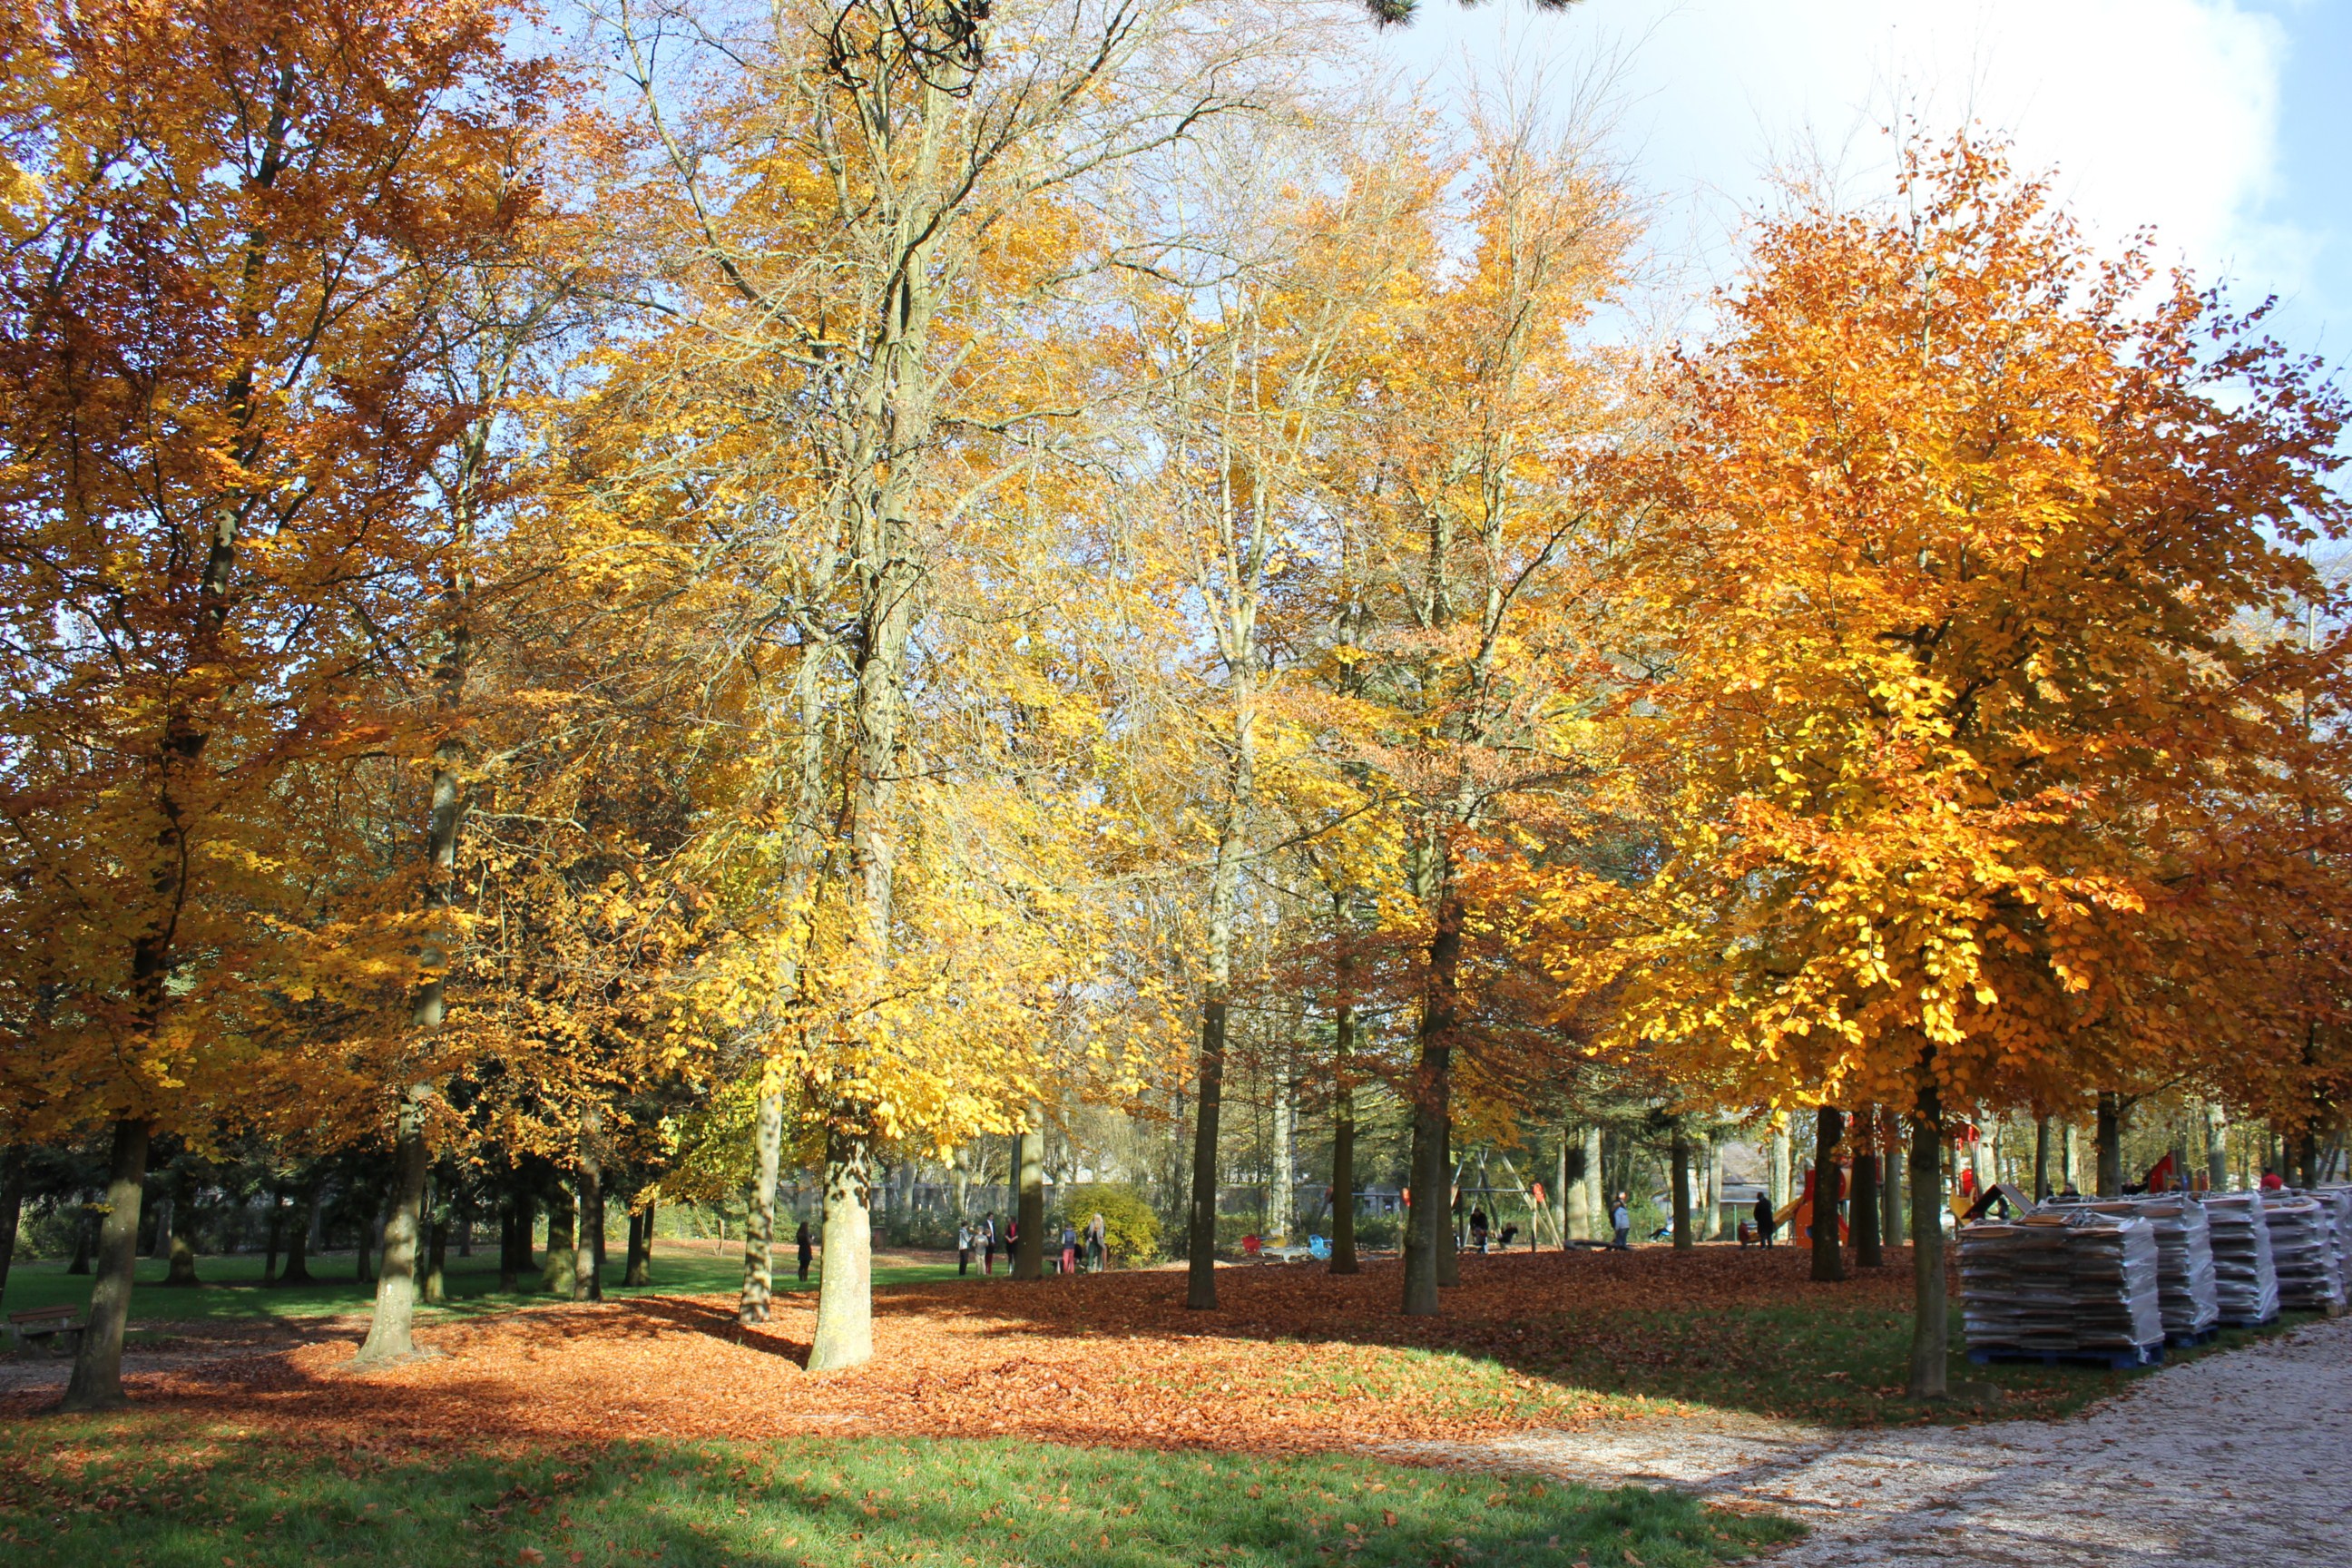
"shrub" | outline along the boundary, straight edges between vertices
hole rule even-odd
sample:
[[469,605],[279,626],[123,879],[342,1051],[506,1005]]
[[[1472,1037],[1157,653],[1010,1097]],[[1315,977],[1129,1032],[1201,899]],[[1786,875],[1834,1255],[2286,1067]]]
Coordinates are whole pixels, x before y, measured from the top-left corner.
[[1161,1230],[1159,1216],[1139,1191],[1127,1184],[1092,1184],[1058,1189],[1055,1206],[1047,1217],[1050,1237],[1056,1237],[1065,1225],[1082,1233],[1093,1215],[1099,1212],[1105,1219],[1107,1247],[1113,1263],[1127,1266],[1157,1261],[1160,1255]]

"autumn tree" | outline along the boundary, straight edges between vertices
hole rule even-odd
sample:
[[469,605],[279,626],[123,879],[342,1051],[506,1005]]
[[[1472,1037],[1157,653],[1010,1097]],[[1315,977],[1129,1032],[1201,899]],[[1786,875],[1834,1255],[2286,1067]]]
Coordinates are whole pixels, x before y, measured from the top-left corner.
[[[1016,1031],[979,1027],[988,942],[950,941],[946,930],[1035,942],[1058,876],[981,879],[964,856],[983,842],[1043,848],[1066,837],[960,837],[949,796],[907,781],[964,775],[922,771],[952,689],[974,696],[993,749],[1015,755],[1041,735],[1017,688],[925,687],[956,587],[993,595],[982,564],[1017,560],[1001,529],[1032,522],[1062,426],[1092,395],[1086,365],[1054,347],[1083,333],[1072,285],[1106,266],[1108,239],[1092,216],[1105,182],[1124,163],[1246,103],[1266,35],[1195,29],[1184,5],[1062,3],[986,9],[946,1],[921,8],[782,6],[752,16],[705,16],[702,37],[727,43],[686,64],[685,88],[663,73],[675,14],[621,7],[607,31],[641,89],[655,198],[670,204],[680,237],[678,374],[774,416],[755,442],[705,422],[699,454],[730,449],[728,498],[754,509],[728,552],[758,633],[729,654],[758,654],[775,700],[770,754],[792,760],[769,795],[775,880],[744,942],[773,956],[756,1185],[770,1185],[785,1095],[824,1130],[825,1258],[813,1366],[851,1366],[870,1355],[866,1192],[878,1145],[918,1134],[953,1138],[1024,1114],[1035,1074],[1020,1055],[960,1057],[960,1042],[1011,1044]],[[1013,823],[1064,826],[1058,784],[998,795]],[[1051,971],[1014,962],[994,995],[1063,984]],[[831,814],[835,784],[846,813],[820,834],[795,800]],[[1055,662],[1050,647],[1021,650],[1034,675]],[[968,1011],[952,1027],[940,1009],[960,995]],[[740,1026],[762,1009],[721,1002]],[[742,1310],[762,1310],[752,1278]],[[1033,549],[1031,563],[1077,563]]]
[[425,467],[464,416],[415,370],[437,277],[509,226],[523,203],[478,175],[531,79],[503,55],[501,13],[483,5],[331,4],[298,20],[281,7],[224,2],[194,6],[118,4],[18,11],[1,115],[8,150],[5,426],[8,803],[14,869],[5,1016],[49,1126],[110,1121],[114,1156],[99,1279],[68,1403],[81,1408],[114,1403],[146,1144],[156,1129],[199,1129],[232,1110],[274,996],[304,994],[304,868],[281,855],[283,813],[318,801],[298,774],[374,742],[349,700],[383,579],[409,566]]
[[[1625,585],[1653,611],[1659,651],[1636,718],[1674,767],[1668,856],[1604,961],[1625,992],[1615,1029],[1623,1047],[1704,1081],[1728,1104],[1891,1105],[1910,1118],[1917,1317],[1911,1392],[1942,1394],[1946,1350],[1941,1152],[1955,1107],[2058,1103],[2123,1079],[2150,1058],[2206,1062],[2248,1040],[2239,870],[2248,814],[2294,830],[2295,694],[2329,676],[2340,651],[2247,637],[2244,620],[2326,598],[2296,546],[2347,521],[2328,483],[2344,407],[2324,382],[2180,278],[2158,277],[2137,250],[2105,260],[1996,152],[1968,139],[1906,154],[1896,204],[1859,213],[1806,202],[1760,229],[1748,281],[1724,300],[1721,338],[1673,367],[1678,414],[1657,452],[1633,463],[1627,513],[1643,530]],[[1555,889],[1563,950],[1595,929],[1591,883],[1563,877]]]
[[1299,706],[1293,680],[1312,650],[1320,582],[1342,551],[1318,479],[1352,396],[1350,371],[1374,337],[1391,292],[1429,259],[1433,239],[1425,216],[1437,177],[1409,140],[1375,130],[1355,140],[1319,123],[1304,136],[1235,135],[1205,144],[1169,178],[1160,200],[1200,214],[1128,305],[1139,377],[1137,479],[1123,509],[1141,568],[1165,584],[1150,597],[1167,605],[1165,635],[1144,646],[1167,649],[1169,687],[1157,716],[1170,726],[1171,764],[1190,785],[1176,799],[1172,850],[1202,867],[1201,1004],[1187,1238],[1188,1307],[1213,1310],[1220,1126],[1235,937],[1244,867],[1265,853],[1271,804],[1296,805],[1305,837],[1349,814],[1338,802],[1308,803],[1327,784],[1332,763],[1317,732],[1327,715]]
[[[1474,121],[1460,160],[1465,202],[1454,219],[1471,254],[1463,267],[1429,269],[1392,344],[1362,368],[1368,404],[1356,437],[1334,454],[1332,495],[1359,517],[1370,618],[1347,632],[1364,698],[1384,709],[1363,754],[1384,776],[1403,816],[1423,948],[1411,1184],[1416,1194],[1447,1193],[1454,1056],[1465,1030],[1462,971],[1473,915],[1465,865],[1509,849],[1493,830],[1547,818],[1556,843],[1577,837],[1600,774],[1589,720],[1611,671],[1592,571],[1600,530],[1578,470],[1614,419],[1600,361],[1577,342],[1576,330],[1617,285],[1631,232],[1622,188],[1578,114],[1550,124],[1531,114],[1507,112]],[[1444,1203],[1416,1202],[1405,1247],[1404,1310],[1433,1314],[1452,1258]],[[1492,1059],[1489,1079],[1510,1071]]]

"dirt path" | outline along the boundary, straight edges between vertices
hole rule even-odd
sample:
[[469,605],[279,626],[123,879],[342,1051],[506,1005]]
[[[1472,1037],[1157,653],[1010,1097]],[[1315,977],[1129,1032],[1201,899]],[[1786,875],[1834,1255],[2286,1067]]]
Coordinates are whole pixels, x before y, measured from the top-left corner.
[[1599,1484],[1633,1483],[1685,1489],[1717,1500],[1769,1507],[1806,1521],[1813,1536],[1773,1560],[1777,1568],[1965,1563],[1994,1568],[2192,1568],[2352,1563],[2352,1471],[2342,1447],[2352,1433],[2352,1318],[2310,1325],[2286,1337],[2161,1372],[2077,1420],[1842,1434],[1759,1421],[1704,1429],[1659,1424],[1568,1435],[1528,1434],[1483,1445],[1413,1445],[1412,1451],[1527,1468]]
[[[136,1326],[134,1342],[125,1347],[123,1361],[124,1384],[134,1394],[143,1393],[162,1374],[185,1372],[279,1355],[308,1344],[343,1341],[364,1334],[367,1319],[359,1313],[310,1318],[239,1322],[142,1323]],[[64,1388],[69,1378],[73,1358],[61,1353],[0,1357],[0,1394]]]

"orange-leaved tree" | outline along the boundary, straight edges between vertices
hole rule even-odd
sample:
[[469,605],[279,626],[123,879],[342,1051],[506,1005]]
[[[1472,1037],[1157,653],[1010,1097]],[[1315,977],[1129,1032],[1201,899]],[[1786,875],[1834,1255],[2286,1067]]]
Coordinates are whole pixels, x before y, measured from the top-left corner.
[[[437,276],[509,226],[522,202],[478,176],[496,159],[495,131],[536,88],[502,53],[500,12],[487,4],[330,0],[299,18],[283,6],[228,0],[188,5],[114,0],[13,11],[0,118],[7,155],[0,410],[6,523],[0,613],[7,617],[5,812],[10,828],[5,1003],[14,1093],[40,1104],[48,1128],[111,1122],[113,1152],[99,1276],[68,1402],[80,1408],[115,1403],[147,1139],[155,1129],[199,1131],[235,1117],[252,1054],[308,992],[318,909],[303,850],[322,837],[289,828],[289,815],[334,809],[320,775],[384,742],[356,700],[356,679],[412,581],[424,471],[464,413],[416,371]],[[413,963],[399,925],[377,928],[380,963],[336,966],[389,999],[393,1029]]]
[[2331,388],[2177,278],[2158,278],[2136,251],[2100,260],[2036,184],[2014,179],[1998,153],[1968,139],[1904,159],[1899,205],[1862,214],[1805,205],[1761,228],[1746,285],[1726,300],[1720,342],[1673,366],[1678,416],[1657,448],[1629,462],[1629,514],[1642,529],[1626,587],[1654,613],[1661,650],[1636,715],[1670,767],[1665,866],[1635,900],[1607,900],[1570,876],[1555,885],[1555,966],[1587,990],[1622,986],[1612,1041],[1732,1103],[1885,1104],[1911,1116],[1917,1302],[1912,1392],[1940,1394],[1947,1363],[1939,1156],[1947,1110],[1975,1102],[2053,1104],[2122,1076],[2154,1052],[2193,1062],[2244,1036],[2249,1012],[2234,996],[2243,921],[2220,915],[2249,803],[2293,819],[2281,790],[2301,738],[2294,700],[2339,654],[2245,635],[2246,618],[2326,596],[2294,544],[2347,521],[2327,481],[2345,408]]

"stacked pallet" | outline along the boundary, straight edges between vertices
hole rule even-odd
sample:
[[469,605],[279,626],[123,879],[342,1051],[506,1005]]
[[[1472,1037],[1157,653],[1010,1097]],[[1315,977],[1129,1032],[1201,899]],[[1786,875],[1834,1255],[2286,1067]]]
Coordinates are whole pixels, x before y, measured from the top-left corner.
[[2026,1356],[2137,1361],[2152,1356],[2166,1338],[2158,1282],[2158,1248],[2154,1224],[2136,1213],[2112,1214],[2074,1206],[2040,1209],[2013,1220],[1979,1222],[1962,1228],[1960,1243],[1964,1329],[1969,1351],[1979,1357]]
[[2201,1202],[2186,1194],[2173,1193],[2071,1205],[2061,1199],[2042,1206],[2062,1212],[2068,1206],[2085,1206],[2103,1213],[2137,1215],[2151,1222],[2157,1245],[2159,1300],[2164,1332],[2169,1341],[2193,1340],[2216,1326],[2221,1317],[2220,1295],[2212,1251],[2210,1226]]
[[2303,1194],[2282,1191],[2263,1194],[2263,1206],[2282,1307],[2307,1310],[2325,1310],[2342,1307],[2344,1285],[2336,1255],[2333,1208]]
[[2279,1312],[2280,1296],[2269,1231],[2259,1195],[2250,1193],[2209,1193],[2203,1205],[2210,1228],[2210,1240],[2219,1289],[2221,1324],[2248,1327],[2271,1321]]
[[2336,1226],[2336,1248],[2339,1272],[2346,1284],[2347,1304],[2352,1304],[2352,1186],[2334,1185],[2311,1190],[2308,1194],[2332,1210]]

